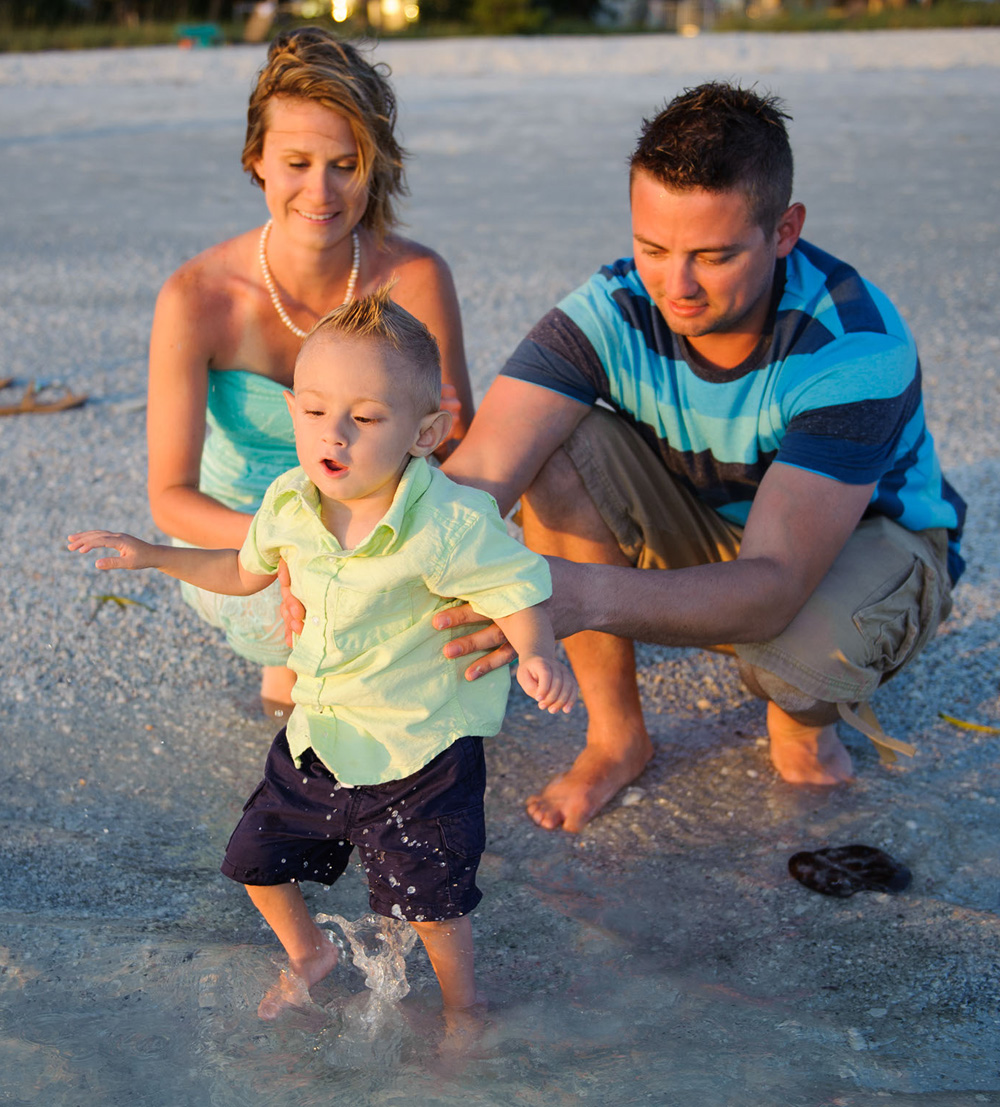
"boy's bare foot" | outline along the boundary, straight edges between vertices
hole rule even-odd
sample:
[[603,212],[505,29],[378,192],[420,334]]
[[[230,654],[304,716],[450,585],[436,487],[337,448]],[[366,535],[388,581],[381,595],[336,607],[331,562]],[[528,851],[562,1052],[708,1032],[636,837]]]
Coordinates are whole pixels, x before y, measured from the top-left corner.
[[262,670],[260,695],[262,709],[265,716],[281,721],[286,721],[293,707],[291,694],[297,675],[285,666],[265,666]]
[[485,999],[478,995],[475,1004],[460,1008],[444,1006],[443,1013],[445,1032],[439,1047],[439,1054],[444,1057],[456,1057],[465,1054],[478,1043],[484,1033],[488,1004]]
[[832,786],[850,781],[853,777],[853,767],[849,753],[840,740],[833,724],[824,727],[808,726],[797,722],[773,702],[769,702],[767,709],[767,727],[770,740],[770,757],[775,768],[781,777],[790,783]]
[[643,771],[654,753],[648,734],[644,731],[623,749],[620,738],[616,747],[589,742],[568,771],[553,778],[540,794],[529,797],[526,803],[527,812],[538,825],[546,829],[561,828],[571,833],[579,832],[621,789],[636,779]]
[[289,969],[282,969],[277,982],[269,989],[258,1006],[258,1015],[261,1019],[272,1020],[288,1007],[305,1007],[311,1003],[309,989],[325,978],[337,964],[339,959],[339,949],[323,931],[322,944],[313,956],[290,965]]

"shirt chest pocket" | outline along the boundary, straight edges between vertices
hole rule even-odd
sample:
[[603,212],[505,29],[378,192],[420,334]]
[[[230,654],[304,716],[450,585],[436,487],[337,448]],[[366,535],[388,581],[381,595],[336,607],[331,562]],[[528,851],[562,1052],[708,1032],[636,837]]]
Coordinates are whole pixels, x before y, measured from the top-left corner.
[[412,588],[409,583],[383,590],[364,591],[337,584],[331,587],[327,594],[327,606],[328,624],[333,647],[342,654],[354,656],[399,634],[409,628],[414,622]]

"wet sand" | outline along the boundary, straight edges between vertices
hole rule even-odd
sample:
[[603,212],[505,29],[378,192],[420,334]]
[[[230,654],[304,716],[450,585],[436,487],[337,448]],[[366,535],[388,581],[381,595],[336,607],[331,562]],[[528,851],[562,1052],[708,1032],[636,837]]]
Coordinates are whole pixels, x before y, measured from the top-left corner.
[[[479,395],[535,318],[600,264],[629,251],[625,162],[640,119],[682,87],[710,77],[755,79],[788,99],[808,239],[855,264],[898,302],[920,341],[929,419],[946,472],[971,505],[954,615],[924,656],[875,700],[885,728],[919,747],[916,759],[886,769],[861,735],[844,731],[859,772],[856,784],[828,792],[787,787],[773,775],[763,743],[763,716],[721,656],[643,646],[640,679],[658,755],[643,779],[579,837],[542,832],[525,819],[521,801],[580,748],[584,715],[549,721],[515,692],[503,733],[490,743],[489,842],[476,921],[480,975],[494,1005],[481,1045],[460,1063],[431,1060],[436,987],[422,952],[413,951],[404,1019],[362,1050],[347,1017],[362,977],[347,967],[317,992],[318,1009],[263,1026],[253,1013],[279,953],[240,889],[217,874],[219,855],[260,768],[272,730],[256,713],[256,677],[184,608],[172,583],[154,574],[107,578],[62,550],[65,533],[92,524],[154,534],[144,493],[144,354],[156,290],[175,265],[215,240],[261,222],[264,204],[238,170],[245,100],[261,49],[109,51],[86,55],[0,56],[0,136],[5,182],[0,224],[0,376],[60,382],[91,397],[78,411],[1,419],[0,726],[5,741],[0,780],[0,1102],[55,1107],[222,1105],[655,1104],[727,1107],[1000,1103],[998,783],[1000,736],[953,727],[938,715],[1000,724],[996,650],[1000,629],[998,244],[1000,33],[973,32],[407,43],[379,50],[396,70],[413,195],[405,210],[410,234],[437,247],[455,269]],[[914,872],[909,891],[832,900],[807,891],[786,874],[792,852],[853,841],[883,847]],[[356,871],[333,890],[310,893],[315,910],[356,919],[367,907]],[[108,590],[139,602],[123,607],[99,599]]]

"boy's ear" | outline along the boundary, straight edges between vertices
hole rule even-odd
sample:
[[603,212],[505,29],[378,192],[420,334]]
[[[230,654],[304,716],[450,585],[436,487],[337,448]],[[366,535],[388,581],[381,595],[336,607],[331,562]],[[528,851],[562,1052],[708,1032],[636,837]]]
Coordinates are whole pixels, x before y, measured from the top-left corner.
[[420,423],[417,437],[409,452],[414,457],[426,457],[433,453],[450,432],[453,421],[452,413],[442,410],[425,415]]
[[286,389],[282,392],[290,413],[294,417],[294,394],[290,389]]

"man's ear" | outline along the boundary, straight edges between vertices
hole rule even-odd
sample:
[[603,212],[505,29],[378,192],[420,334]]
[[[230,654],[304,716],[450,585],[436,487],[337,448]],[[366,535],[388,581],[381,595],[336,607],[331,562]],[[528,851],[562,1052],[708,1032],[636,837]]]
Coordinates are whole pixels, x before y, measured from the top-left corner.
[[420,423],[418,434],[413,446],[409,450],[410,454],[416,457],[426,457],[433,453],[449,434],[453,421],[452,413],[442,410],[425,415]]
[[776,257],[781,258],[787,257],[796,244],[802,232],[806,215],[806,209],[802,203],[796,202],[789,206],[779,219],[775,230],[776,240]]

